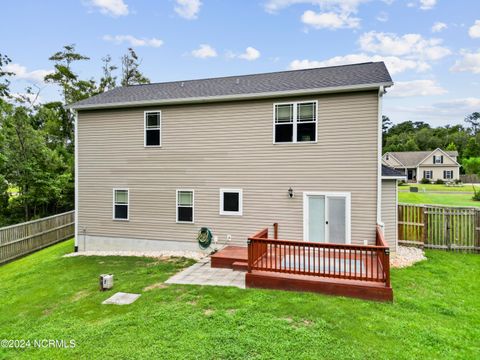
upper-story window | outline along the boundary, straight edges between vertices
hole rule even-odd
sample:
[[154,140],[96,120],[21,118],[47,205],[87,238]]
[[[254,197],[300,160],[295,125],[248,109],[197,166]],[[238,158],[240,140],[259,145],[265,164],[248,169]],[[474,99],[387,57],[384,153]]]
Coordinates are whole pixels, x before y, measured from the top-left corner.
[[274,143],[316,142],[317,124],[317,101],[306,101],[304,102],[297,102],[274,104]]
[[443,155],[434,155],[433,158],[433,163],[436,164],[443,164]]
[[157,147],[161,146],[161,111],[146,111],[144,114],[144,123],[145,127],[144,142],[144,146],[148,147],[152,146]]
[[387,162],[389,159],[389,155],[387,153],[386,158]]

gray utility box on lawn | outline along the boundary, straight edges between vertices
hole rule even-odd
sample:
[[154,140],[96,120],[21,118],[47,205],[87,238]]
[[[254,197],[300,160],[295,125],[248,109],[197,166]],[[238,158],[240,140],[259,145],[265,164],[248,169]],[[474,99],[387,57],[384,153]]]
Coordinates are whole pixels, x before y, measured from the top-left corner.
[[100,290],[103,291],[110,289],[113,287],[113,275],[111,274],[104,274],[100,275]]

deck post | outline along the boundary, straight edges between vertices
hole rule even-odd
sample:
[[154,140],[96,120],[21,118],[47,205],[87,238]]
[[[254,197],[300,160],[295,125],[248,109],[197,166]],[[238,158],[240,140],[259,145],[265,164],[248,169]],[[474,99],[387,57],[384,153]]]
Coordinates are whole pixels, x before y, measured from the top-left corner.
[[383,266],[385,271],[385,275],[386,287],[390,287],[390,251],[389,249],[385,249],[384,252],[384,262]]
[[275,222],[273,225],[274,231],[274,239],[277,240],[278,238],[278,223]]
[[247,272],[250,273],[251,273],[252,268],[251,264],[252,260],[252,250],[251,241],[249,238],[247,241]]

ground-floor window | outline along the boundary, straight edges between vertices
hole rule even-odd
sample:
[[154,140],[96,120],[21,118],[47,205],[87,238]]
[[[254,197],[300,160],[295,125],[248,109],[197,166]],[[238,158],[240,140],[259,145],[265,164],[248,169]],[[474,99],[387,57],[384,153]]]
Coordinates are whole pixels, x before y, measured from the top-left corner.
[[194,190],[185,190],[181,189],[177,191],[177,202],[176,221],[180,223],[194,223]]
[[430,171],[424,171],[424,178],[427,179],[432,179],[433,177],[433,171],[429,170]]
[[443,174],[444,179],[453,179],[453,171],[451,170],[445,170],[444,169]]
[[242,189],[220,189],[220,215],[232,215],[241,216],[243,212],[243,193]]
[[129,220],[129,189],[113,189],[113,220]]

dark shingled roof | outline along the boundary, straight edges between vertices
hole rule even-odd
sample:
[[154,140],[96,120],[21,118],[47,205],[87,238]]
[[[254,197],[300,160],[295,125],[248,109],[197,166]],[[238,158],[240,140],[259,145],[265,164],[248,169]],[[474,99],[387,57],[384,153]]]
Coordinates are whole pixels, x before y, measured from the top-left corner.
[[106,92],[72,104],[68,107],[79,109],[86,108],[125,106],[148,103],[188,100],[193,99],[214,97],[229,97],[253,95],[260,96],[275,93],[317,89],[321,90],[368,85],[381,85],[388,86],[392,85],[392,80],[384,62],[370,62],[358,64],[308,69],[257,74],[171,82],[157,83],[119,87]]
[[387,177],[403,177],[406,175],[395,169],[390,167],[383,164],[382,165],[382,176]]

